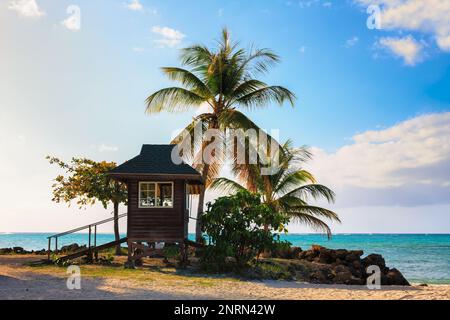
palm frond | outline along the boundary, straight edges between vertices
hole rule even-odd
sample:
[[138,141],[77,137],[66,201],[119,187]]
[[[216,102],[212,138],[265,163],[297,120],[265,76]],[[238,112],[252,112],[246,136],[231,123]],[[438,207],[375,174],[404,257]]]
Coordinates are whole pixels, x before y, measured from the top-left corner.
[[248,108],[263,107],[267,106],[268,103],[274,102],[281,105],[287,100],[293,107],[295,99],[295,96],[292,92],[285,88],[280,86],[266,86],[268,87],[261,88],[247,94],[237,99],[236,98],[236,103],[243,106]]
[[303,205],[305,206],[295,206],[291,207],[289,211],[286,213],[290,214],[293,212],[301,213],[306,214],[317,217],[325,218],[340,223],[341,221],[336,213],[330,210],[321,207],[308,205]]
[[324,198],[331,203],[335,201],[335,194],[332,190],[327,187],[323,185],[317,184],[307,184],[294,189],[286,194],[280,198],[282,202],[284,197],[289,197],[291,196],[303,199],[307,201],[310,197],[317,201],[320,198]]
[[266,48],[260,49],[252,49],[246,60],[242,63],[241,67],[241,71],[246,70],[248,74],[266,73],[270,67],[274,65],[280,61],[280,57],[271,50]]
[[240,99],[238,98],[242,97],[259,89],[267,87],[267,84],[259,80],[255,79],[250,79],[239,83],[237,83],[237,87],[233,90],[230,96],[231,99],[230,99],[228,103],[230,104],[235,100]]
[[203,67],[210,64],[212,62],[214,55],[206,46],[202,45],[193,45],[193,46],[185,48],[181,50],[180,59],[182,65],[191,66],[195,68],[199,68],[198,71]]
[[175,112],[180,112],[188,110],[193,107],[197,107],[205,102],[205,98],[200,96],[196,93],[181,87],[169,87],[155,92],[146,99],[147,106],[146,111],[148,113],[158,113],[162,111]]
[[285,167],[282,162],[281,167],[284,167],[284,171],[280,171],[277,175],[281,174],[281,177],[276,176],[274,179],[275,191],[279,193],[285,193],[290,192],[293,188],[297,188],[300,185],[307,183],[315,183],[316,181],[313,175],[309,172],[305,170],[293,170],[290,168]]
[[217,178],[213,180],[210,186],[210,189],[224,191],[222,192],[234,193],[241,190],[246,190],[246,188],[234,181],[227,178]]
[[317,231],[326,233],[329,240],[331,238],[332,234],[330,227],[323,221],[320,219],[307,213],[294,211],[289,213],[289,216],[292,217],[293,221],[299,223],[306,225]]
[[182,68],[170,67],[163,67],[162,70],[166,75],[169,79],[180,82],[185,88],[190,90],[200,96],[205,98],[205,100],[213,98],[211,93],[209,89],[202,80],[201,80],[192,72]]

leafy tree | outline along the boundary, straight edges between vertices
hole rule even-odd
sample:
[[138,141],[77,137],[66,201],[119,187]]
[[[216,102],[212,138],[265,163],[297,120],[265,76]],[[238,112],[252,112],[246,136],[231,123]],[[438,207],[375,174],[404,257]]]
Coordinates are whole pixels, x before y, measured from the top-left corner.
[[[248,262],[263,251],[272,249],[277,240],[279,240],[277,235],[273,235],[271,231],[276,231],[281,232],[285,230],[284,225],[288,220],[286,216],[276,211],[271,207],[261,202],[261,196],[258,194],[253,194],[245,190],[241,190],[234,195],[218,198],[212,203],[207,203],[207,210],[202,217],[203,221],[203,230],[208,235],[209,243],[202,259],[204,266],[215,271],[222,271],[226,266],[226,257],[235,257],[237,266],[239,268],[245,267]],[[263,229],[262,225],[270,225],[271,229]]]
[[[259,130],[258,126],[254,123],[238,109],[248,110],[254,108],[268,106],[271,102],[281,105],[286,101],[293,105],[295,98],[294,94],[284,87],[268,85],[256,77],[268,72],[273,65],[279,62],[279,57],[272,50],[252,48],[248,50],[239,47],[237,43],[231,41],[229,32],[225,28],[216,47],[211,49],[203,45],[195,45],[182,50],[180,58],[182,67],[165,67],[161,69],[169,79],[179,82],[181,86],[168,87],[155,92],[146,99],[147,107],[146,111],[150,114],[166,111],[171,112],[180,112],[206,105],[210,110],[195,117],[185,130],[190,133],[192,138],[197,138],[193,133],[198,121],[202,121],[203,129],[218,129],[223,134],[219,139],[224,140],[226,129],[252,129]],[[201,172],[207,188],[212,180],[218,176],[223,160],[218,155],[213,155],[213,162],[207,163],[200,161],[196,161],[196,168]],[[204,188],[199,197],[196,231],[196,241],[202,241],[201,226],[205,192]],[[196,148],[195,159],[202,159],[203,152],[212,141],[193,141],[192,145]],[[180,135],[171,142],[176,144],[184,139],[184,135]]]
[[[333,202],[335,198],[335,194],[332,190],[325,186],[317,183],[313,175],[302,168],[303,163],[311,158],[311,154],[304,148],[293,148],[291,142],[287,141],[279,150],[275,155],[273,159],[267,159],[267,166],[279,167],[279,171],[272,175],[261,175],[262,164],[253,165],[247,165],[234,168],[234,172],[243,184],[226,178],[218,178],[213,181],[212,188],[230,192],[235,192],[248,189],[253,192],[261,193],[263,202],[273,208],[274,210],[282,212],[295,221],[305,224],[317,230],[326,232],[329,238],[331,235],[331,230],[327,224],[322,219],[340,222],[338,215],[333,211],[320,207],[308,204],[308,200],[323,198],[329,202]],[[278,164],[274,162],[277,160]]]
[[[105,209],[112,203],[114,212],[114,232],[116,241],[120,239],[118,220],[119,210],[119,204],[127,202],[127,191],[125,185],[108,177],[107,172],[116,167],[115,162],[96,162],[92,160],[83,158],[72,158],[69,164],[57,158],[46,156],[51,164],[55,164],[66,172],[66,176],[60,174],[55,178],[55,182],[52,186],[53,190],[53,201],[58,203],[62,202],[66,202],[70,204],[74,199],[80,208],[100,202]],[[116,245],[116,255],[121,255],[120,245]]]

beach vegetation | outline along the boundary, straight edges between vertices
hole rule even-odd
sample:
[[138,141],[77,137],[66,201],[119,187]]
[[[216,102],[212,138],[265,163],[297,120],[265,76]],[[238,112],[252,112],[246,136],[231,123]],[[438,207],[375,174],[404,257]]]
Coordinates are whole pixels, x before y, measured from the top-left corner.
[[[64,202],[70,205],[72,201],[76,201],[76,204],[81,208],[87,206],[100,202],[106,210],[112,204],[114,219],[114,233],[116,242],[120,239],[118,218],[119,214],[119,204],[127,204],[127,192],[126,185],[110,178],[107,174],[109,171],[116,167],[116,163],[103,161],[99,162],[84,158],[72,158],[69,163],[55,157],[47,156],[47,160],[52,164],[56,165],[65,172],[57,176],[54,180],[54,184],[52,185],[53,195],[52,201],[57,203]],[[116,256],[121,254],[121,248],[118,244],[115,249]]]
[[[218,272],[230,269],[241,269],[247,267],[248,263],[264,251],[271,250],[279,240],[279,236],[276,232],[283,232],[288,221],[286,216],[278,211],[274,211],[273,208],[261,202],[261,196],[258,194],[253,194],[245,190],[241,190],[234,195],[220,197],[212,203],[207,203],[207,210],[203,216],[203,230],[208,236],[208,244],[203,252],[202,261],[203,267],[208,271],[214,271]],[[270,225],[269,229],[262,228],[265,225]]]

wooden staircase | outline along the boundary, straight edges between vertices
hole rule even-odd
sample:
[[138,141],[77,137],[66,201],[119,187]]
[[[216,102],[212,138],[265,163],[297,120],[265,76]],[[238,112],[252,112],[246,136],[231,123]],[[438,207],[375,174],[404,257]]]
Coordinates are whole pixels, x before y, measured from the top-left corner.
[[[58,263],[64,262],[76,259],[84,256],[92,258],[94,257],[97,258],[100,251],[119,245],[128,241],[127,237],[121,238],[121,239],[98,245],[97,244],[97,226],[103,224],[116,220],[112,217],[107,219],[96,222],[92,224],[77,228],[64,232],[52,235],[48,237],[48,249],[47,260],[50,261],[51,259],[51,251],[52,239],[54,239],[55,247],[55,253],[59,252],[58,251],[58,238],[77,232],[88,229],[88,244],[86,248],[77,252],[71,253],[64,256],[58,257],[55,262]],[[127,216],[127,214],[125,213],[118,216],[117,220]]]
[[69,254],[65,256],[60,257],[54,262],[59,263],[61,263],[67,261],[73,260],[84,256],[88,257],[92,257],[93,256],[98,257],[98,252],[108,248],[114,247],[123,243],[127,241],[127,237],[125,237],[117,241],[114,241],[110,242],[97,246],[84,249],[84,250]]

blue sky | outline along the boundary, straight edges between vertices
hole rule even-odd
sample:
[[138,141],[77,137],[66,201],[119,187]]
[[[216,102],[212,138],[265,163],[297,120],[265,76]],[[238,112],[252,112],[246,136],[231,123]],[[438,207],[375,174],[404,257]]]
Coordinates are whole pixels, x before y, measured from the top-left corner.
[[[193,114],[146,116],[144,112],[144,100],[150,93],[171,83],[162,77],[159,66],[178,66],[178,49],[193,43],[204,43],[212,46],[222,27],[227,26],[234,37],[245,46],[252,44],[274,49],[283,60],[265,79],[268,83],[286,86],[299,96],[295,108],[273,106],[248,113],[262,128],[280,129],[281,139],[291,138],[296,145],[309,145],[317,152],[317,160],[310,165],[318,177],[338,191],[337,209],[347,220],[335,230],[345,232],[409,232],[450,232],[449,173],[450,144],[448,136],[450,103],[450,6],[440,0],[260,1],[215,1],[211,0],[185,1],[72,0],[68,1],[33,0],[2,0],[0,4],[0,145],[3,150],[0,156],[0,191],[9,198],[21,199],[17,192],[26,180],[33,190],[32,203],[0,203],[0,215],[8,221],[0,231],[57,230],[104,217],[104,212],[98,208],[88,209],[89,214],[80,214],[74,209],[51,203],[49,187],[55,172],[44,160],[46,154],[67,158],[77,155],[120,162],[136,155],[142,143],[167,143],[173,132],[187,123]],[[372,4],[380,4],[382,23],[380,30],[368,30],[366,8]],[[389,218],[393,213],[399,222],[388,227],[382,217],[371,224],[354,212],[381,212]],[[80,24],[68,19],[73,13],[65,12],[70,5],[76,5],[81,14]],[[50,227],[35,217],[43,215],[54,222]],[[411,229],[405,228],[400,221],[414,217]],[[33,228],[24,222],[34,218]],[[358,201],[352,201],[351,195],[358,195]],[[393,189],[399,196],[392,200]]]

